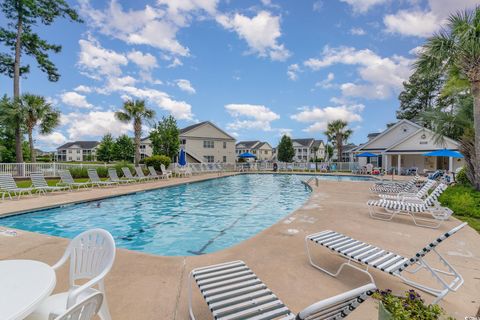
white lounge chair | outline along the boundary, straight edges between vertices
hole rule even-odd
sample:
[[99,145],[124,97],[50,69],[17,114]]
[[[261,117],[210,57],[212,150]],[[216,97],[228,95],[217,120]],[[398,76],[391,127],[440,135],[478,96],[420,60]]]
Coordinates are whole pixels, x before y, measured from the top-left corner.
[[[373,283],[373,276],[368,272],[369,266],[399,278],[409,285],[431,294],[435,296],[434,304],[438,303],[448,292],[458,290],[464,282],[463,278],[447,260],[437,252],[436,247],[442,242],[463,228],[468,223],[462,223],[451,230],[441,235],[419,251],[412,258],[404,257],[400,255],[352,238],[336,232],[329,230],[309,235],[305,238],[307,255],[312,266],[334,277],[338,276],[344,266],[349,266],[367,274],[371,278]],[[314,263],[310,252],[309,243],[324,246],[349,261],[342,263],[336,272],[331,272]],[[424,270],[430,273],[433,278],[441,285],[440,289],[427,286],[408,279],[402,275],[406,272],[414,274],[421,270]],[[424,258],[430,252],[434,253],[447,270],[443,270],[432,267]],[[366,265],[366,269],[363,269],[355,264]],[[417,267],[410,271],[410,267]]]
[[[80,234],[71,240],[64,254],[61,258],[52,268],[57,270],[69,260],[70,269],[69,280],[70,286],[69,291],[52,295],[43,301],[39,307],[26,319],[31,320],[36,320],[40,319],[44,320],[51,319],[51,315],[55,316],[63,313],[78,302],[95,293],[100,292],[103,294],[104,298],[98,314],[102,320],[109,320],[111,319],[105,295],[104,279],[112,267],[115,257],[115,243],[113,237],[108,231],[101,229],[91,229]],[[78,280],[87,280],[81,284],[76,284]]]
[[136,176],[133,176],[129,168],[127,167],[122,167],[122,171],[125,177],[125,178],[137,181],[144,181],[148,179]]
[[[440,183],[425,200],[420,199],[398,200],[391,200],[385,199],[375,200],[371,200],[367,202],[369,209],[370,216],[373,218],[388,221],[392,220],[396,215],[401,214],[409,215],[417,226],[432,228],[437,228],[453,214],[452,210],[441,206],[438,201],[438,197],[446,190],[447,186],[444,184]],[[381,212],[375,210],[376,206],[385,210]],[[418,214],[429,217],[427,218],[419,217]]]
[[168,178],[172,177],[172,172],[171,170],[167,170],[163,164],[161,164],[160,167],[162,174],[163,175],[164,175]]
[[103,186],[111,186],[116,185],[119,183],[112,181],[105,181],[101,180],[96,170],[92,168],[87,170],[88,175],[90,184],[98,186],[98,187]]
[[431,180],[429,179],[418,191],[414,193],[410,192],[401,192],[397,194],[379,194],[380,199],[395,200],[403,201],[412,200],[420,200],[427,196],[429,190],[435,186],[436,182],[435,180]]
[[192,308],[192,285],[195,280],[215,320],[239,319],[244,320],[276,319],[289,320],[317,319],[315,320],[339,319],[347,316],[373,293],[376,288],[374,284],[368,284],[327,299],[314,303],[296,315],[263,283],[243,261],[234,261],[195,269],[191,271],[189,281],[189,306],[190,318],[194,320],[195,318]]
[[115,182],[120,184],[124,183],[123,184],[135,182],[135,180],[126,178],[120,178],[117,173],[117,170],[114,168],[109,168],[108,171],[108,173],[110,181]]
[[163,174],[159,175],[153,166],[149,166],[148,168],[149,172],[149,177],[151,177],[153,179],[162,179],[168,177],[162,173]]
[[147,176],[145,175],[142,168],[140,167],[135,167],[135,169],[137,177],[145,180],[151,180],[152,178],[153,177]]
[[91,320],[98,312],[103,301],[103,294],[99,292],[94,294],[82,301],[73,306],[61,315],[52,320]]
[[12,175],[10,174],[0,174],[0,188],[2,195],[2,200],[4,200],[6,194],[11,200],[13,200],[12,195],[17,197],[17,199],[20,199],[21,195],[24,194],[32,195],[32,191],[36,190],[35,189],[30,187],[31,188],[22,188],[18,187]]
[[418,181],[419,177],[420,176],[416,176],[413,178],[406,183],[396,182],[378,182],[373,185],[370,189],[372,192],[377,193],[392,193],[409,192],[416,191],[416,182]]
[[57,191],[64,191],[71,188],[68,186],[49,186],[42,172],[34,172],[30,173],[30,178],[32,183],[31,187],[38,191],[43,193],[44,195],[48,191],[54,192]]
[[61,181],[57,183],[57,186],[65,186],[69,188],[71,190],[76,187],[79,189],[82,187],[87,188],[91,185],[87,182],[75,182],[69,170],[59,170],[58,173],[60,177]]

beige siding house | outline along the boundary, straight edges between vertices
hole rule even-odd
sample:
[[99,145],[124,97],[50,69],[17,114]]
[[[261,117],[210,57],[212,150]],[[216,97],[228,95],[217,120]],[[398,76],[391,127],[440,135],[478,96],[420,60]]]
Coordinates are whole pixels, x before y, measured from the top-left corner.
[[231,163],[235,162],[236,157],[235,154],[235,138],[230,135],[208,120],[181,129],[180,134],[181,147],[186,151],[187,157],[187,161],[192,163],[207,162],[211,163],[216,162]]
[[[355,154],[366,152],[374,153],[380,156],[372,159],[374,164],[388,171],[393,168],[399,173],[411,168],[417,168],[419,173],[425,173],[437,170],[439,169],[453,171],[464,165],[464,161],[460,159],[441,157],[427,157],[422,154],[432,151],[447,149],[458,151],[460,143],[447,137],[443,137],[440,142],[436,138],[434,132],[415,123],[407,120],[401,120],[374,137],[366,143],[360,146],[352,152]],[[366,163],[366,158],[358,158],[360,164]]]
[[100,142],[94,141],[75,141],[73,142],[69,142],[57,148],[55,155],[57,161],[73,162],[90,161],[96,161],[96,150]]
[[273,149],[269,143],[256,140],[257,141],[241,141],[236,144],[236,157],[244,153],[251,153],[256,156],[256,160],[263,161],[271,161],[273,157]]

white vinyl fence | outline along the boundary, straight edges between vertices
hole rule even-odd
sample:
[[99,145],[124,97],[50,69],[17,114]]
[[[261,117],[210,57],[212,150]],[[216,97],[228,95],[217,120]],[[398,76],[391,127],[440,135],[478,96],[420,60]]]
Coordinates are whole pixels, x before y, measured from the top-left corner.
[[31,172],[41,172],[47,177],[58,177],[58,170],[68,170],[74,168],[94,168],[112,166],[111,164],[83,164],[61,163],[53,162],[51,163],[0,163],[0,173],[7,173],[11,174],[15,177],[29,177]]

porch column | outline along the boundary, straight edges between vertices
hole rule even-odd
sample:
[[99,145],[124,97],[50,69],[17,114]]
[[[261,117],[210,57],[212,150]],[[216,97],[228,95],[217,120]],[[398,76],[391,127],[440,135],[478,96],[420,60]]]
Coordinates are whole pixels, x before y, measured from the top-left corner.
[[453,157],[449,157],[449,172],[453,172]]
[[387,173],[388,170],[388,163],[389,159],[387,154],[383,154],[382,156],[383,168]]
[[401,154],[398,154],[397,169],[397,174],[400,175],[401,173]]

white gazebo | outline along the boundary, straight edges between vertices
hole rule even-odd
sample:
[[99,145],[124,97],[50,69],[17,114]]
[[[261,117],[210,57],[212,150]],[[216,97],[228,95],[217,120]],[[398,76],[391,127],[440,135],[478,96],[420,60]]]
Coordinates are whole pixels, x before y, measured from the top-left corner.
[[[365,152],[379,154],[376,165],[388,171],[393,168],[397,172],[404,170],[416,168],[419,173],[426,173],[441,169],[442,170],[447,170],[451,172],[464,165],[463,159],[459,159],[440,157],[430,157],[422,155],[425,153],[438,150],[447,149],[458,151],[460,144],[456,141],[447,137],[436,137],[434,132],[415,123],[408,120],[401,120],[364,144],[353,150],[354,154],[359,154]],[[368,161],[364,158],[359,158],[360,166]]]

